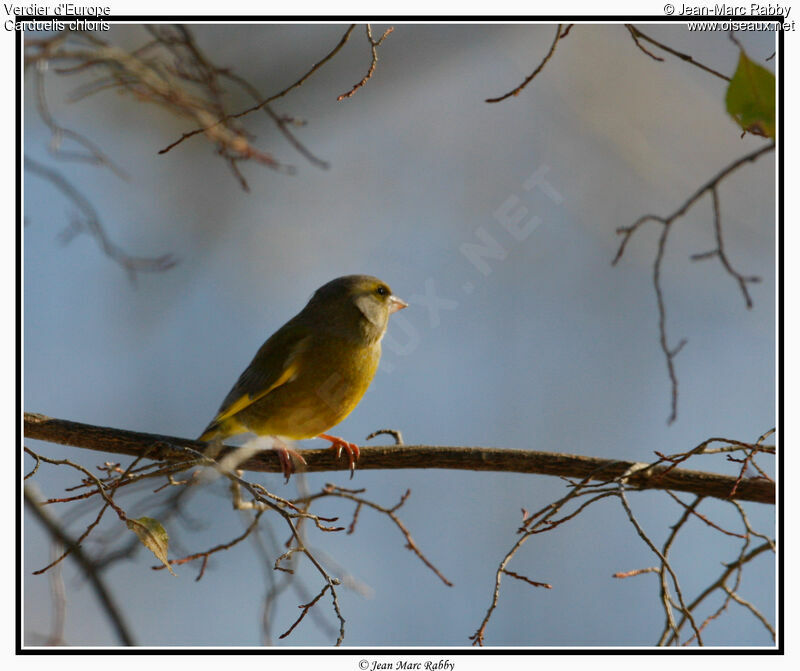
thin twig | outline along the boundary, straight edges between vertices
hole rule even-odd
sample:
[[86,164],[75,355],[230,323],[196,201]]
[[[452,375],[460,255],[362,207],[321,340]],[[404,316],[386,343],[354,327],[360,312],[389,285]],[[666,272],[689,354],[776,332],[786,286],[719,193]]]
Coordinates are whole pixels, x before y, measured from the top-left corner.
[[531,585],[536,587],[540,587],[548,589],[552,589],[552,584],[535,581],[507,569],[503,569],[503,573],[509,576],[522,581],[526,582]]
[[[727,564],[725,569],[718,579],[710,585],[697,597],[688,606],[688,611],[694,611],[700,603],[706,599],[711,594],[718,589],[722,589],[730,575],[735,571],[739,570],[745,564],[749,562],[762,553],[769,550],[774,549],[774,543],[766,542],[729,564]],[[674,636],[666,641],[667,646],[674,642]],[[679,630],[683,624],[683,620],[678,623]]]
[[331,586],[330,584],[326,584],[321,591],[311,602],[297,606],[303,610],[301,614],[297,619],[289,628],[289,629],[278,637],[281,639],[286,638],[304,618],[309,611],[322,597]]
[[713,75],[726,81],[731,81],[729,77],[695,60],[691,55],[680,52],[662,43],[643,33],[637,28],[631,24],[624,24],[638,48],[655,60],[663,61],[663,58],[656,56],[644,48],[639,41],[640,38],[667,52]]
[[[256,529],[263,510],[260,510],[255,513],[251,522],[242,534],[228,542],[216,545],[208,550],[199,552],[177,559],[168,560],[169,564],[174,566],[183,564],[198,559],[203,559],[201,568],[195,580],[200,581],[204,575],[208,560],[211,555],[219,552],[227,550],[236,545],[245,539]],[[166,569],[166,565],[161,564],[156,566],[152,566],[151,569],[156,570]]]
[[[339,634],[335,645],[340,646],[344,639],[345,631],[345,620],[340,610],[337,593],[335,587],[341,582],[329,574],[314,555],[306,546],[294,520],[299,519],[312,519],[318,528],[324,531],[334,531],[343,530],[343,527],[332,528],[322,525],[320,517],[303,511],[291,512],[283,506],[276,503],[273,499],[285,502],[291,509],[298,510],[291,503],[270,493],[262,486],[247,481],[237,474],[235,469],[228,468],[225,464],[235,461],[230,454],[219,454],[216,458],[212,458],[193,448],[183,447],[184,452],[212,467],[217,472],[248,491],[257,502],[279,514],[289,527],[296,545],[275,561],[278,569],[278,562],[294,553],[303,553],[322,577],[326,585],[322,593],[329,588],[331,592],[334,611],[340,623]],[[308,605],[310,609],[313,603]]]
[[770,633],[774,642],[776,639],[776,633],[774,628],[765,617],[753,604],[739,596],[739,595],[728,588],[723,583],[722,588],[730,598],[746,608],[755,616]]
[[[214,66],[203,53],[187,27],[146,26],[154,40],[139,48],[131,51],[115,47],[91,33],[63,32],[48,41],[26,41],[26,62],[47,65],[68,64],[54,70],[66,74],[83,71],[85,65],[100,70],[100,74],[76,90],[73,97],[81,97],[111,88],[128,93],[136,100],[157,105],[179,118],[191,120],[215,146],[215,150],[226,162],[244,190],[249,187],[238,165],[244,161],[254,161],[277,171],[291,173],[294,168],[282,164],[268,153],[253,146],[248,133],[237,127],[234,118],[225,116],[224,91],[219,81],[222,70]],[[153,54],[153,41],[161,48],[161,52]]]
[[747,288],[747,284],[760,282],[761,278],[757,276],[744,276],[734,270],[724,250],[721,222],[719,198],[716,185],[710,189],[712,198],[714,226],[717,248],[711,251],[698,254],[692,255],[692,260],[702,260],[715,257],[719,258],[724,268],[737,282],[743,295],[747,309],[751,309],[753,304],[751,297]]
[[[301,143],[289,129],[290,120],[275,113],[268,103],[261,101],[259,105],[276,125],[278,129],[288,142],[311,163],[323,169],[328,169],[330,164],[314,155],[307,147]],[[221,74],[239,85],[253,98],[258,101],[261,100],[260,94],[251,84],[241,77],[232,73],[226,71]]]
[[[128,483],[127,478],[136,465],[145,455],[138,456],[118,477],[108,482],[102,482],[93,474],[82,466],[66,459],[56,460],[34,454],[29,448],[25,447],[25,451],[39,460],[52,465],[67,465],[87,475],[87,480],[94,484],[96,489],[88,494],[98,493],[104,500],[104,504],[99,511],[96,517],[86,528],[74,544],[79,547],[101,520],[106,510],[110,507],[115,511],[119,519],[123,522],[127,522],[128,516],[112,499],[117,488]],[[60,556],[43,568],[33,572],[34,575],[42,574],[58,564],[73,551],[71,547],[67,547]],[[40,502],[42,506],[55,501],[51,500]]]
[[661,569],[658,567],[648,567],[640,569],[636,569],[625,572],[618,572],[613,574],[612,577],[619,579],[623,579],[649,573],[660,573]]
[[[301,86],[326,63],[337,54],[349,39],[357,24],[352,24],[346,31],[338,43],[327,55],[317,62],[304,74],[297,80],[279,92],[248,108],[237,113],[231,114],[217,121],[214,125],[222,124],[228,121],[243,117],[286,95],[293,90]],[[197,128],[182,135],[179,139],[162,149],[157,153],[164,154],[185,140],[198,134],[206,132],[210,128]]]
[[500,102],[512,96],[518,96],[521,91],[539,74],[555,52],[558,42],[569,34],[573,24],[569,24],[562,33],[562,24],[558,24],[554,39],[548,52],[534,71],[518,86],[505,94],[498,97],[486,99],[485,102],[490,103],[495,103]]
[[[622,482],[620,482],[619,491],[619,497],[630,521],[639,535],[652,552],[658,556],[662,565],[662,587],[666,613],[673,629],[677,632],[677,627],[671,619],[671,610],[668,600],[668,594],[666,590],[665,571],[669,573],[684,617],[689,621],[700,645],[703,645],[699,630],[694,620],[691,609],[686,606],[679,583],[678,578],[667,559],[666,552],[662,553],[647,535],[635,517],[625,495],[625,489]],[[667,551],[678,529],[674,529],[672,535],[665,545],[665,551]],[[681,520],[687,519],[691,511],[685,510]],[[675,526],[679,528],[682,522]],[[701,500],[698,498],[695,505]]]
[[762,155],[774,149],[774,143],[770,143],[732,162],[699,188],[676,210],[666,217],[650,214],[644,215],[631,225],[617,228],[616,233],[622,237],[617,253],[612,261],[612,265],[616,265],[624,253],[627,245],[634,233],[645,224],[652,221],[661,224],[662,228],[657,245],[657,251],[653,266],[653,282],[657,303],[660,345],[666,360],[671,392],[671,406],[668,423],[674,422],[677,416],[678,381],[674,363],[675,358],[687,341],[682,338],[675,347],[669,346],[666,329],[666,309],[661,282],[661,269],[668,237],[674,221],[685,214],[693,204],[709,191],[712,195],[715,217],[715,229],[718,233],[718,248],[714,253],[720,256],[726,270],[734,276],[743,288],[746,302],[750,308],[750,298],[743,283],[757,280],[741,276],[733,270],[723,253],[718,204],[716,197],[716,190],[720,182],[744,164],[755,161]]
[[362,506],[366,506],[386,515],[402,533],[406,541],[406,548],[410,550],[438,577],[448,586],[453,585],[422,552],[412,538],[408,529],[394,512],[401,507],[410,496],[410,490],[406,491],[398,504],[391,508],[387,508],[367,499],[356,495],[353,491],[328,484],[321,493],[299,499],[295,503],[305,503],[328,496],[346,499],[355,502],[357,506],[353,521],[349,529],[354,529],[356,515]]
[[689,505],[685,503],[671,491],[667,490],[667,494],[688,511],[702,521],[708,526],[717,530],[724,534],[734,537],[745,539],[746,535],[726,530],[721,527],[710,520],[705,516],[697,512],[694,505]]
[[371,49],[371,62],[367,74],[347,92],[338,96],[336,101],[341,101],[354,95],[358,89],[362,88],[373,75],[377,65],[378,59],[377,49],[394,30],[393,27],[388,28],[377,41],[373,39],[370,24],[366,24],[366,33]]
[[630,24],[625,24],[625,26],[629,32],[637,47],[651,58],[656,61],[663,62],[664,58],[654,54],[641,44],[639,40],[637,32],[635,28]]
[[534,534],[538,533],[538,527],[542,526],[550,528],[557,525],[550,523],[551,518],[573,499],[586,493],[583,489],[592,479],[594,473],[588,475],[562,498],[548,504],[533,515],[529,515],[523,510],[523,523],[524,529],[520,529],[521,535],[501,560],[495,572],[494,587],[487,611],[477,630],[469,638],[474,646],[483,646],[485,638],[486,629],[499,601],[502,577],[506,572],[506,567],[520,549]]
[[370,440],[380,435],[391,435],[395,441],[395,445],[404,445],[402,434],[399,430],[391,429],[379,429],[372,432],[366,436],[365,440]]
[[[127,516],[122,509],[112,501],[111,494],[106,492],[106,486],[90,471],[84,467],[67,459],[56,460],[37,455],[27,447],[24,447],[24,451],[30,455],[35,457],[39,460],[52,465],[64,465],[69,466],[81,472],[95,485],[97,492],[112,509],[116,512],[118,516],[123,522],[127,520]],[[42,506],[46,503],[42,501]]]

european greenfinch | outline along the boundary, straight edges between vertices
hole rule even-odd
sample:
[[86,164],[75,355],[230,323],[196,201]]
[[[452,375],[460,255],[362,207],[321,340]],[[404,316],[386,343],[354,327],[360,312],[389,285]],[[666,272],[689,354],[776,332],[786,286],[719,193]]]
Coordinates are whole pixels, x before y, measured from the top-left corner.
[[352,477],[355,462],[360,455],[357,445],[325,433],[351,413],[367,390],[378,367],[382,340],[391,314],[406,307],[407,303],[396,297],[386,283],[374,277],[365,275],[349,275],[332,280],[317,290],[302,311],[276,331],[261,347],[224,400],[216,416],[198,439],[204,441],[221,441],[230,436],[247,432],[274,437],[286,480],[294,469],[289,453],[306,463],[299,453],[286,447],[280,438],[299,439],[318,437],[330,441],[339,458],[343,449],[347,452]]

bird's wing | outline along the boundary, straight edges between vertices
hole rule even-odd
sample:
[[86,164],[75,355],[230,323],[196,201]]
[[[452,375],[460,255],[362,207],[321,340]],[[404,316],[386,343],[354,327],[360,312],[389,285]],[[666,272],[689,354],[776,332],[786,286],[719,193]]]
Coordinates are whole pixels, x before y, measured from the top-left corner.
[[308,346],[310,335],[307,330],[298,325],[288,323],[269,338],[261,347],[250,364],[241,375],[224,400],[216,416],[204,433],[240,412],[268,394],[276,388],[296,378],[301,363],[300,356]]

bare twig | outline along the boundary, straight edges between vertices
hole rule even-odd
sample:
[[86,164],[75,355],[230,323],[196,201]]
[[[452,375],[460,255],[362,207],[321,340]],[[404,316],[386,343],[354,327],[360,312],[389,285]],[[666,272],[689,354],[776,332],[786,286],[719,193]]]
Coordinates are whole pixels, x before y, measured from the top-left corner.
[[155,258],[137,257],[127,254],[107,237],[105,230],[95,209],[86,197],[82,194],[59,173],[26,156],[24,160],[24,166],[26,170],[39,175],[47,180],[56,187],[76,205],[83,212],[83,218],[72,226],[72,232],[86,231],[97,243],[103,252],[122,267],[128,274],[131,281],[135,283],[137,272],[162,272],[174,266],[179,261],[173,254],[166,254]]
[[530,584],[535,587],[540,587],[548,589],[552,589],[552,585],[545,583],[532,580],[526,577],[509,570],[503,568],[503,573],[512,577]]
[[711,251],[698,254],[692,255],[692,260],[703,260],[715,257],[719,258],[724,268],[737,282],[745,300],[746,307],[751,310],[753,303],[747,288],[747,284],[760,282],[761,278],[757,276],[744,276],[734,270],[724,250],[721,223],[719,198],[716,186],[709,189],[712,197],[714,226],[717,248]]
[[657,567],[646,567],[648,568],[636,569],[625,572],[617,572],[611,576],[618,579],[623,579],[640,575],[648,573],[660,573],[661,569]]
[[293,120],[289,117],[279,115],[274,112],[267,102],[261,100],[262,97],[256,89],[248,82],[244,79],[225,70],[222,75],[241,86],[251,97],[257,101],[262,101],[257,104],[270,118],[276,125],[278,129],[288,142],[302,155],[311,163],[323,169],[329,168],[330,164],[314,155],[309,149],[302,144],[290,130],[290,126]]
[[328,484],[320,494],[301,499],[297,502],[306,502],[327,496],[343,498],[353,501],[357,504],[356,512],[350,528],[353,529],[355,524],[355,516],[362,506],[367,506],[388,516],[401,532],[406,540],[406,547],[410,550],[432,571],[448,586],[452,586],[452,584],[421,551],[411,536],[407,528],[394,512],[410,497],[410,490],[406,491],[398,504],[391,508],[387,508],[361,497],[357,496],[350,491]]
[[[290,502],[269,492],[262,486],[244,480],[237,472],[225,465],[235,461],[231,455],[223,452],[212,458],[190,447],[181,447],[184,452],[212,467],[216,471],[251,494],[256,502],[280,515],[289,526],[295,545],[276,560],[275,568],[280,570],[279,562],[295,553],[304,554],[323,578],[325,585],[320,596],[330,588],[334,611],[340,623],[339,634],[336,643],[337,647],[343,642],[345,633],[345,619],[341,613],[335,586],[340,584],[339,580],[331,576],[305,544],[294,519],[312,519],[318,528],[324,531],[342,531],[343,527],[327,527],[320,522],[325,518],[300,510]],[[317,599],[307,606],[312,607]],[[301,620],[302,615],[295,625]]]
[[104,514],[108,507],[108,504],[104,504],[92,522],[87,525],[87,526],[78,538],[74,540],[74,546],[66,547],[61,554],[53,559],[49,564],[38,570],[32,571],[32,575],[40,575],[49,571],[60,564],[65,558],[71,554],[73,547],[79,547],[100,522]]
[[[254,146],[248,133],[238,127],[235,117],[227,116],[220,78],[224,70],[213,65],[198,46],[191,32],[186,27],[146,26],[153,39],[140,48],[129,51],[110,45],[93,33],[64,31],[47,40],[30,40],[26,42],[26,62],[39,66],[63,64],[53,70],[64,76],[89,69],[99,72],[97,76],[74,92],[73,100],[110,89],[128,93],[137,100],[154,104],[180,118],[192,120],[215,146],[216,151],[226,162],[244,189],[249,187],[238,165],[244,161],[254,161],[275,170],[290,173],[294,168],[282,164],[268,153]],[[94,147],[91,156],[100,156]]]
[[[103,498],[107,505],[111,506],[122,521],[126,520],[127,516],[113,501],[110,494],[106,492],[106,487],[93,473],[84,467],[67,459],[55,460],[36,454],[27,447],[24,447],[24,451],[31,456],[35,457],[37,461],[41,461],[53,465],[64,465],[69,466],[81,472],[86,476],[87,480],[92,482],[96,488],[96,492]],[[43,506],[51,501],[44,501]]]
[[[210,556],[218,552],[227,550],[236,545],[245,539],[256,529],[263,510],[256,512],[251,522],[242,534],[241,534],[227,543],[219,544],[205,551],[199,552],[177,559],[168,560],[169,565],[180,565],[198,559],[202,559],[201,568],[195,580],[198,581],[202,579]],[[167,567],[163,564],[150,567],[154,570],[161,570]]]
[[520,549],[537,531],[539,526],[551,528],[556,525],[549,520],[573,499],[583,494],[582,487],[590,482],[592,475],[590,474],[562,498],[550,503],[533,515],[529,515],[523,510],[523,526],[521,535],[509,550],[500,562],[495,572],[494,586],[491,599],[485,615],[478,628],[469,638],[473,642],[473,646],[483,646],[485,638],[486,629],[494,612],[497,607],[499,600],[502,577],[506,572],[506,567]]
[[[678,631],[673,618],[672,611],[673,600],[669,592],[669,588],[666,577],[668,569],[673,579],[673,584],[679,599],[679,609],[691,623],[697,636],[698,644],[702,645],[700,634],[701,629],[696,628],[692,612],[686,608],[676,577],[666,560],[673,544],[679,532],[688,521],[704,498],[698,495],[691,504],[687,505],[679,501],[684,506],[684,511],[679,519],[671,528],[670,533],[662,548],[663,561],[659,572],[661,595],[667,621],[667,626],[677,633]],[[628,503],[623,499],[623,507]]]
[[[240,112],[228,115],[217,121],[214,125],[220,124],[234,119],[238,119],[258,110],[272,102],[283,97],[293,90],[303,85],[309,78],[338,53],[349,39],[357,24],[351,24],[338,43],[327,55],[317,62],[304,74],[297,80],[279,92]],[[198,128],[183,134],[180,138],[158,152],[160,154],[166,153],[185,140],[198,134],[206,132],[209,128]]]
[[725,585],[723,583],[722,588],[730,598],[746,608],[754,615],[769,632],[774,642],[776,639],[776,633],[774,628],[760,611],[751,603],[740,596]]
[[28,479],[37,473],[41,464],[41,458],[38,454],[34,453],[26,448],[24,451],[35,459],[35,464],[33,469],[28,473],[24,476],[23,481]]
[[[737,586],[748,543],[752,534],[764,538],[774,550],[774,545],[769,538],[753,530],[741,505],[735,501],[730,501],[738,509],[747,533],[740,534],[723,529],[696,510],[703,499],[702,495],[697,496],[693,503],[685,504],[667,489],[668,494],[685,509],[680,518],[673,526],[662,548],[658,549],[636,518],[628,501],[627,492],[631,489],[630,478],[635,476],[639,468],[633,466],[609,482],[597,485],[591,482],[598,474],[589,474],[579,482],[567,481],[571,490],[564,496],[532,514],[523,508],[523,523],[518,530],[521,535],[501,561],[495,573],[494,590],[485,616],[475,633],[470,637],[475,645],[483,645],[487,626],[498,604],[502,575],[521,578],[506,567],[524,543],[535,535],[549,532],[576,517],[589,506],[605,498],[614,497],[620,501],[626,514],[642,540],[660,560],[660,566],[615,573],[613,577],[622,579],[647,573],[659,573],[660,595],[666,621],[659,645],[677,643],[684,623],[689,621],[694,633],[685,645],[695,640],[702,645],[701,633],[706,624],[721,613],[723,608],[698,626],[694,618],[694,611],[705,595],[688,605],[684,599],[677,575],[669,561],[669,553],[679,532],[693,515],[708,525],[728,535],[743,539],[744,543],[737,564]],[[674,472],[674,462],[681,458],[703,454],[708,444],[721,439],[710,439],[687,453],[660,459],[671,463],[664,473]],[[752,444],[742,443],[735,448],[745,452],[753,448]],[[712,589],[722,588],[729,572]],[[751,611],[759,619],[767,620],[752,606]],[[759,439],[755,447],[770,448],[760,444],[769,432]],[[680,622],[675,619],[675,609],[681,614]],[[571,511],[565,511],[565,506],[575,504]],[[539,586],[536,581],[522,578]]]
[[774,149],[774,143],[770,143],[732,162],[699,188],[676,210],[666,217],[650,214],[644,215],[631,225],[617,228],[616,233],[622,237],[618,250],[611,264],[616,265],[621,258],[632,235],[645,224],[652,221],[661,224],[662,228],[657,245],[657,251],[653,266],[653,282],[657,303],[659,330],[659,341],[666,360],[671,392],[671,408],[667,423],[673,423],[677,416],[678,382],[674,362],[675,358],[687,341],[682,338],[675,347],[669,346],[666,329],[666,310],[661,283],[661,271],[667,240],[674,221],[682,216],[707,192],[711,193],[715,216],[715,229],[718,233],[718,247],[712,254],[719,256],[726,270],[736,278],[745,296],[746,303],[750,308],[750,298],[744,283],[756,281],[755,278],[741,276],[732,269],[723,251],[716,190],[720,182],[744,164],[755,161],[764,154]]
[[647,55],[654,60],[661,62],[663,62],[664,58],[654,54],[641,44],[638,37],[637,30],[630,24],[625,24],[626,29],[628,30],[637,47]]
[[[746,454],[754,454],[758,452],[775,455],[775,447],[770,445],[763,445],[762,442],[774,429],[758,439],[756,443],[749,443],[730,438],[712,437],[707,439],[688,451],[671,455],[665,455],[658,451],[654,452],[660,459],[651,463],[651,467],[659,465],[665,462],[671,464],[668,468],[660,472],[657,477],[662,477],[673,469],[693,456],[701,454],[707,455],[716,454],[724,454],[734,452],[742,452]],[[713,443],[719,442],[727,444],[720,447],[708,447]]]
[[370,440],[380,435],[391,435],[395,441],[395,445],[404,445],[402,434],[399,430],[389,429],[379,429],[372,432],[366,436],[365,440]]
[[330,584],[326,584],[318,595],[310,602],[299,606],[297,606],[303,610],[301,614],[288,630],[279,636],[280,639],[286,638],[304,618],[309,611],[322,597],[331,586]]
[[362,88],[373,75],[378,61],[377,49],[394,30],[393,27],[388,28],[378,40],[374,40],[373,38],[370,24],[366,24],[366,33],[371,49],[371,62],[367,74],[347,92],[338,96],[337,101],[341,101],[354,95],[358,89]]
[[[739,558],[730,564],[727,564],[725,569],[718,579],[710,585],[697,597],[689,604],[688,609],[693,612],[707,597],[718,589],[722,589],[723,591],[729,577],[735,572],[740,571],[743,566],[765,551],[774,549],[774,544],[767,542],[755,548],[746,554],[740,554]],[[668,632],[665,633],[662,639],[668,646],[676,641],[675,633],[667,638]],[[682,628],[683,622],[683,618],[678,624],[678,629]]]
[[[47,104],[44,74],[46,67],[46,61],[38,61],[34,70],[34,75],[37,110],[42,121],[47,125],[51,132],[50,151],[56,156],[63,159],[89,163],[106,167],[123,179],[127,178],[125,172],[114,163],[98,146],[83,135],[72,130],[59,125],[53,117]],[[70,139],[84,148],[85,152],[66,151],[62,147],[63,138]]]
[[642,39],[670,54],[713,75],[726,81],[731,81],[729,77],[695,60],[691,55],[680,52],[662,43],[643,33],[637,28],[631,24],[625,24],[626,29],[628,30],[637,47],[652,58],[659,61],[663,61],[663,58],[657,56],[652,53],[643,47],[639,40]]
[[[87,469],[66,459],[56,460],[35,454],[31,449],[24,447],[25,452],[32,456],[36,457],[38,461],[58,466],[63,465],[69,466],[81,472],[87,477],[83,480],[85,484],[90,482],[96,487],[88,494],[98,494],[103,498],[104,502],[94,521],[90,523],[78,539],[73,544],[79,546],[100,522],[105,512],[109,507],[113,509],[122,522],[126,522],[128,518],[127,514],[112,500],[116,489],[122,485],[129,483],[125,481],[136,465],[145,455],[138,456],[120,475],[109,482],[103,482]],[[43,568],[33,572],[34,575],[42,574],[61,562],[64,558],[72,552],[72,547],[67,547],[62,554],[49,564]],[[60,501],[59,499],[50,499],[39,504],[43,506],[47,504]]]
[[558,42],[569,34],[573,24],[570,24],[562,31],[563,24],[558,24],[554,39],[548,52],[540,63],[532,73],[518,86],[505,94],[497,97],[486,99],[485,102],[490,103],[495,103],[500,102],[512,96],[518,96],[521,91],[539,74],[555,52]]
[[667,490],[667,494],[680,505],[703,522],[710,527],[715,529],[726,535],[735,537],[745,539],[746,535],[726,530],[721,527],[710,520],[704,515],[696,511],[696,505],[689,505],[685,503],[671,491]]

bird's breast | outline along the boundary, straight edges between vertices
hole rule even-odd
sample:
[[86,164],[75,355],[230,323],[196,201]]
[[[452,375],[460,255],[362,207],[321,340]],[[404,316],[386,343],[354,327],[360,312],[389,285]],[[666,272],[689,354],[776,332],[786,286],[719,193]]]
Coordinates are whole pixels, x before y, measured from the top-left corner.
[[356,406],[368,388],[377,369],[380,357],[380,343],[365,347],[343,340],[331,339],[314,343],[303,354],[295,377],[249,407],[246,419],[249,428],[257,433],[277,435],[295,439],[309,438],[325,432],[343,420]]

